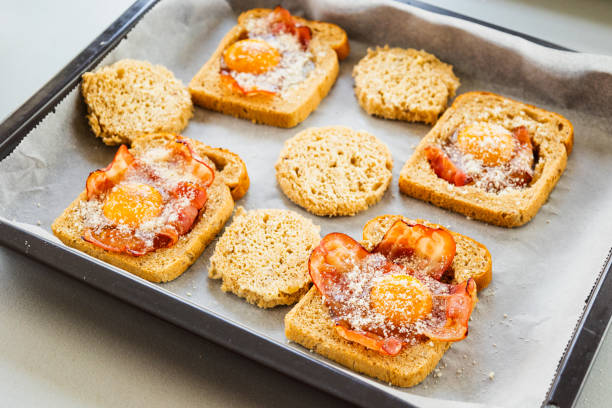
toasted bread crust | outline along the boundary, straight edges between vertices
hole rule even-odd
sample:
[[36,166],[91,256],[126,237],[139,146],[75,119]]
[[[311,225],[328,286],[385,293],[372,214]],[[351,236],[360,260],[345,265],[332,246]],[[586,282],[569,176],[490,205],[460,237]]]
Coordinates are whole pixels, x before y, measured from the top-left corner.
[[[234,199],[222,171],[216,171],[214,183],[207,189],[208,199],[206,205],[194,227],[190,232],[180,237],[177,243],[169,248],[162,248],[139,257],[124,254],[112,253],[86,241],[81,238],[83,226],[75,211],[80,201],[86,200],[86,191],[81,193],[52,224],[52,229],[55,235],[65,244],[141,277],[152,282],[167,282],[180,276],[201,254],[208,244],[217,235],[231,215],[234,207]],[[165,143],[176,136],[172,134],[163,133],[142,136],[134,140],[131,151],[137,156],[139,151],[161,143]],[[214,161],[208,159],[208,153],[212,152],[238,164],[239,157],[222,150],[212,148],[194,140],[193,147],[199,156],[209,161],[210,166],[215,167]],[[246,176],[247,184],[248,189],[248,176]]]
[[[285,317],[285,334],[288,339],[356,371],[400,387],[410,387],[422,382],[435,367],[451,344],[447,342],[433,341],[422,342],[412,346],[405,346],[397,356],[386,356],[340,337],[336,332],[333,322],[318,290],[314,286]],[[491,279],[491,257],[489,252],[482,244],[455,232],[448,230],[453,236],[457,245],[457,254],[451,267],[455,274],[455,281],[461,282],[473,277],[476,281],[479,290],[487,286]],[[362,243],[366,249],[371,250],[383,237],[388,228],[398,219],[411,220],[398,215],[384,215],[373,219],[364,226]],[[431,227],[442,228],[441,226],[420,220],[415,221]]]
[[348,55],[348,42],[345,31],[334,25],[298,19],[302,24],[310,26],[314,34],[310,44],[315,56],[315,66],[318,74],[313,73],[301,84],[292,89],[284,99],[278,95],[256,95],[248,96],[238,95],[221,82],[220,71],[220,61],[223,51],[231,44],[241,38],[245,32],[243,24],[247,18],[263,16],[272,11],[268,9],[254,9],[240,15],[238,19],[239,24],[230,30],[211,57],[190,82],[189,88],[193,101],[199,106],[255,122],[285,128],[293,127],[304,120],[320,103],[330,90],[336,80],[339,70],[338,57]]
[[[485,222],[505,227],[513,227],[523,225],[532,219],[545,202],[566,167],[568,156],[573,146],[573,128],[571,123],[560,115],[494,94],[485,92],[471,92],[459,96],[431,130],[422,140],[411,157],[400,172],[399,185],[401,191],[408,195]],[[528,187],[500,194],[487,192],[470,185],[457,187],[438,177],[431,168],[424,151],[427,145],[444,140],[457,127],[465,121],[484,120],[512,127],[525,124],[529,129],[538,152],[534,178]]]

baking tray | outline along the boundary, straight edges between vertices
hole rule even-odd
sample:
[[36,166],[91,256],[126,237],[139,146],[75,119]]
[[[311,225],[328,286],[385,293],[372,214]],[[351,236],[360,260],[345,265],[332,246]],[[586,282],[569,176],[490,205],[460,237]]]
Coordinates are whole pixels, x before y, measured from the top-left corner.
[[[0,243],[63,272],[112,295],[241,354],[339,397],[359,405],[412,406],[407,402],[390,394],[371,384],[287,346],[272,341],[246,326],[230,321],[215,313],[186,300],[157,285],[151,284],[114,267],[86,256],[33,232],[30,225],[0,219]],[[73,89],[79,84],[81,74],[94,68],[128,33],[135,25],[159,0],[138,0],[83,51],[23,105],[0,125],[0,159],[6,157],[35,126]],[[609,256],[586,302],[583,314],[558,368],[554,381],[544,403],[560,407],[573,406],[612,314],[612,306],[608,300],[612,294],[612,279],[609,272],[612,264]],[[542,40],[417,1],[403,2],[432,12],[465,20],[511,34],[553,49],[571,51],[566,48]]]

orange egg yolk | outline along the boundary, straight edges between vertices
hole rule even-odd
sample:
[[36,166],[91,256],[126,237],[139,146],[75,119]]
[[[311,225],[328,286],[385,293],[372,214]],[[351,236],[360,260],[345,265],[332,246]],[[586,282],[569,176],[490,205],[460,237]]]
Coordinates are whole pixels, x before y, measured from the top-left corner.
[[144,221],[157,216],[162,212],[163,206],[163,199],[159,191],[150,185],[142,184],[125,184],[117,186],[111,190],[106,199],[103,206],[103,212],[106,217],[112,221],[119,224],[123,224],[134,227],[139,225]]
[[431,313],[433,300],[430,290],[422,283],[417,279],[408,275],[386,275],[371,289],[370,298],[371,307],[377,312],[383,315],[391,322],[396,325],[412,323],[427,316]]
[[235,71],[256,74],[260,74],[265,72],[277,65],[280,61],[281,57],[278,50],[263,40],[255,39],[245,39],[234,43],[225,50],[223,54],[224,61],[228,68]]
[[508,162],[512,158],[514,149],[515,142],[511,132],[499,125],[494,125],[483,123],[476,123],[463,128],[458,132],[457,139],[457,145],[462,153],[471,155],[476,159],[482,161],[485,166],[492,167],[501,165]]

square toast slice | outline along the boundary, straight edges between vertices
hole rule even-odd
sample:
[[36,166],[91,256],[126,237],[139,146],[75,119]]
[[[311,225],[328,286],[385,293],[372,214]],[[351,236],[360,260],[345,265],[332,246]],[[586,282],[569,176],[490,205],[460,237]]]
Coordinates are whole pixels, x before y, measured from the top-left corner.
[[[571,123],[562,116],[552,112],[494,94],[485,92],[470,92],[459,96],[431,130],[421,141],[413,154],[400,172],[399,185],[401,191],[408,195],[485,222],[505,227],[521,226],[531,220],[545,202],[564,170],[573,144],[573,128]],[[460,125],[476,121],[500,125],[509,130],[519,126],[525,126],[529,131],[536,155],[536,159],[533,178],[529,185],[520,189],[512,189],[498,193],[486,191],[472,185],[456,186],[437,176],[430,165],[426,156],[425,149],[428,145],[444,142]]]
[[314,58],[315,68],[303,82],[288,89],[285,95],[255,95],[247,96],[236,93],[223,82],[220,75],[221,59],[224,50],[233,43],[244,38],[246,34],[246,21],[255,18],[263,18],[274,10],[268,9],[253,9],[241,14],[238,18],[238,25],[230,30],[211,57],[190,82],[189,89],[194,103],[202,107],[259,123],[286,128],[294,127],[308,117],[311,112],[317,108],[321,101],[329,92],[337,77],[339,69],[338,61],[347,57],[349,53],[348,38],[344,30],[333,24],[307,20],[297,17],[292,17],[300,24],[309,27],[312,31],[312,37],[309,46]]
[[[285,334],[288,339],[356,371],[401,387],[410,387],[422,382],[434,368],[450,346],[450,342],[434,341],[422,342],[412,346],[405,346],[397,356],[386,356],[340,337],[336,332],[333,322],[317,288],[313,287],[285,317]],[[456,255],[451,266],[454,276],[453,283],[463,282],[471,277],[476,281],[478,291],[490,284],[492,273],[492,263],[490,254],[486,247],[472,239],[449,230],[456,242]],[[368,250],[372,250],[382,239],[387,230],[398,220],[413,221],[398,215],[385,215],[374,218],[364,226],[362,244]],[[446,228],[420,220],[415,221],[433,228]]]
[[[86,190],[81,193],[52,224],[52,231],[65,244],[152,282],[166,282],[177,278],[195,261],[223,227],[231,215],[234,207],[234,201],[245,194],[250,183],[244,162],[236,155],[224,149],[213,148],[193,139],[191,144],[196,154],[206,161],[208,165],[215,169],[215,178],[213,183],[207,190],[208,200],[192,230],[183,236],[171,247],[158,249],[142,256],[134,256],[123,253],[112,253],[82,239],[84,225],[77,211],[80,201],[86,200]],[[130,152],[136,156],[141,152],[167,143],[177,136],[165,133],[140,136],[132,144]]]

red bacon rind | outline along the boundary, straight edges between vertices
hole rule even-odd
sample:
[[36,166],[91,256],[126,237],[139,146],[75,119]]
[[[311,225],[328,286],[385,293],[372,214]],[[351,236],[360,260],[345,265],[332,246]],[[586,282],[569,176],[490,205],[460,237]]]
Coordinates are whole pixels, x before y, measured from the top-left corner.
[[130,153],[126,145],[121,145],[114,157],[113,161],[106,167],[93,172],[87,177],[86,185],[87,199],[90,199],[104,192],[109,190],[120,181],[127,170],[134,162],[135,160],[134,156]]
[[337,277],[341,274],[349,271],[361,262],[369,253],[356,241],[344,234],[340,233],[330,233],[324,237],[316,248],[312,252],[309,259],[309,272],[314,285],[324,296],[328,291],[328,283],[337,283]]
[[133,231],[126,233],[122,233],[117,228],[109,227],[96,230],[90,228],[86,229],[83,233],[82,239],[111,252],[122,253],[126,253],[133,256],[141,256],[160,248],[170,247],[177,242],[179,235],[173,228],[166,228],[155,236],[153,246],[147,246],[145,242],[135,236]]
[[298,41],[302,44],[302,48],[306,50],[312,37],[312,30],[307,26],[302,25],[296,22],[294,18],[289,11],[278,5],[273,11],[275,18],[271,24],[272,33],[279,33],[283,32],[298,36]]
[[[209,187],[213,183],[215,175],[214,169],[213,169],[201,158],[195,152],[188,139],[177,134],[176,145],[174,145],[175,151],[178,151],[184,160],[183,164],[189,169],[191,173],[197,178],[204,188]],[[187,150],[184,149],[185,146]]]
[[178,187],[172,192],[172,195],[177,198],[185,197],[189,200],[189,204],[180,206],[180,201],[177,199],[176,210],[178,216],[177,220],[170,223],[176,230],[179,236],[185,234],[191,230],[199,213],[199,210],[204,207],[208,197],[205,189],[191,183],[180,183]]
[[437,176],[457,186],[463,186],[471,182],[472,180],[465,172],[455,165],[448,155],[437,146],[433,145],[428,145],[424,150],[427,158],[432,168]]
[[383,255],[390,261],[405,258],[417,258],[419,268],[438,281],[451,264],[456,253],[456,244],[454,239],[448,231],[437,228],[430,228],[420,224],[411,225],[402,220],[398,220],[392,225],[374,251]]
[[531,150],[533,150],[533,147],[529,133],[529,132],[525,126],[520,126],[516,128],[512,130],[512,132],[515,138],[518,140],[519,144],[527,147]]
[[384,338],[375,334],[367,332],[360,332],[350,329],[338,324],[336,324],[335,328],[338,335],[347,340],[360,344],[369,349],[375,350],[384,355],[395,356],[401,351],[403,345],[402,341],[394,337]]
[[525,169],[524,165],[512,169],[509,176],[516,185],[527,186],[532,180],[534,174],[530,171],[533,167],[534,159],[533,146],[529,132],[525,126],[520,126],[512,130],[513,136],[518,142],[514,154],[513,161],[520,155],[529,158],[529,162],[525,164],[529,167]]
[[446,300],[446,318],[444,326],[423,329],[423,334],[433,340],[453,342],[462,340],[467,336],[468,330],[468,323],[471,313],[477,288],[474,279],[470,278],[469,280],[452,287],[451,291]]

